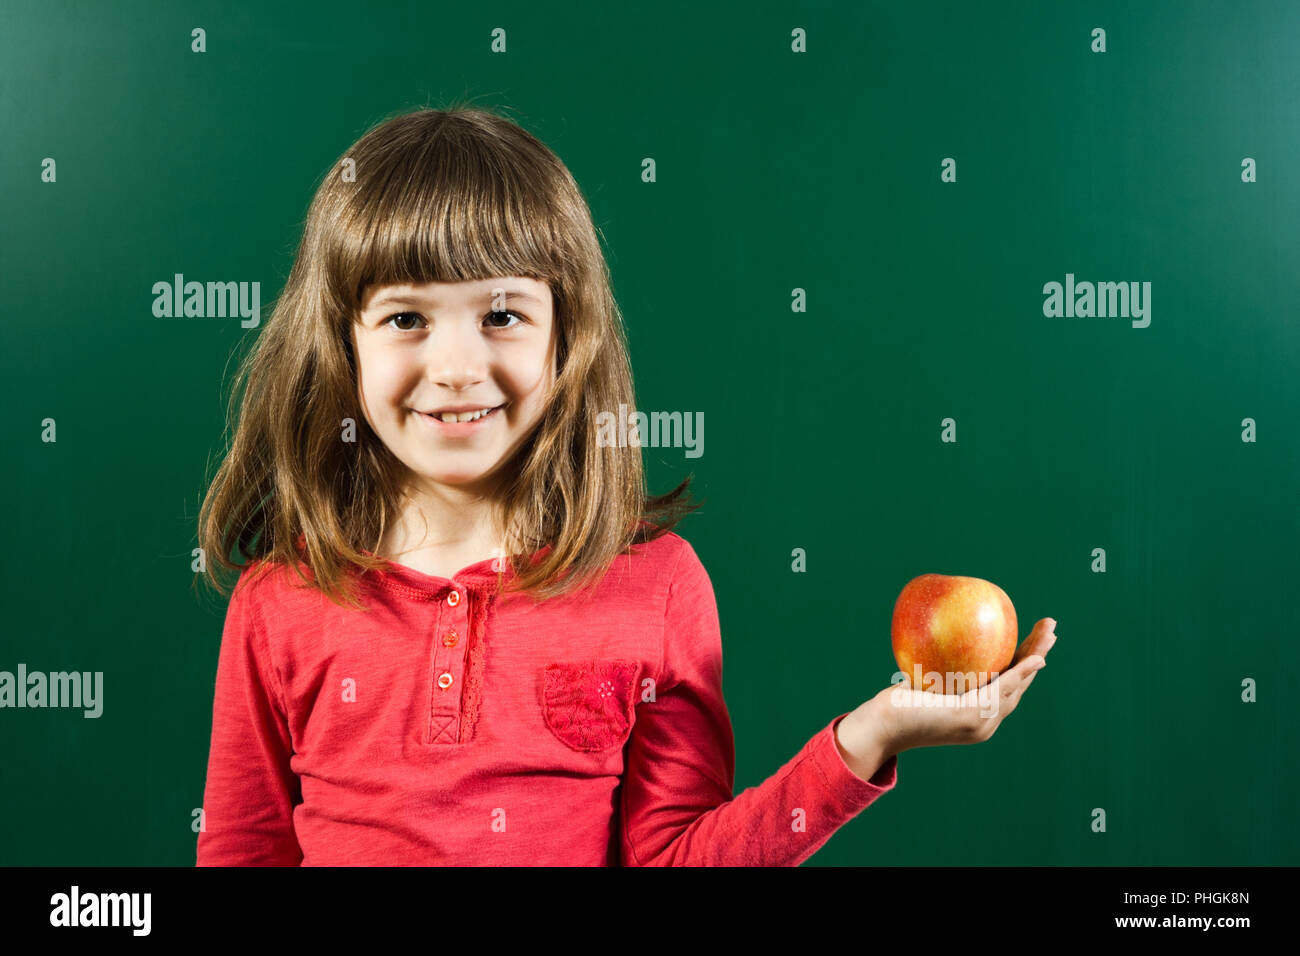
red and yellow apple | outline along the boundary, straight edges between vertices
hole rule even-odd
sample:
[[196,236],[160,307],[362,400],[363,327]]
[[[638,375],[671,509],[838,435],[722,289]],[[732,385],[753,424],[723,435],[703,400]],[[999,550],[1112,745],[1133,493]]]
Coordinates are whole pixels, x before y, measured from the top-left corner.
[[995,584],[980,578],[931,574],[918,576],[907,583],[895,603],[891,627],[894,656],[901,671],[910,677],[913,689],[942,693],[956,693],[982,686],[1011,664],[1017,644],[1017,620],[1014,606],[1005,592]]

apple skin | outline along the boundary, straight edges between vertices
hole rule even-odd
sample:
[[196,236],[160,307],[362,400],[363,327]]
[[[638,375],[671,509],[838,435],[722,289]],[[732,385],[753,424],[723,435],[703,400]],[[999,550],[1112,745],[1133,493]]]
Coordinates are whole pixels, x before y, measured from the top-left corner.
[[[891,628],[894,655],[900,670],[910,677],[914,689],[938,693],[953,692],[954,688],[947,685],[949,673],[976,673],[976,687],[985,685],[994,674],[1003,672],[1011,664],[1018,641],[1016,609],[1005,592],[995,584],[980,578],[931,574],[918,576],[907,583],[895,603]],[[932,673],[943,675],[944,687],[923,677]],[[918,684],[915,671],[918,665],[923,678]]]

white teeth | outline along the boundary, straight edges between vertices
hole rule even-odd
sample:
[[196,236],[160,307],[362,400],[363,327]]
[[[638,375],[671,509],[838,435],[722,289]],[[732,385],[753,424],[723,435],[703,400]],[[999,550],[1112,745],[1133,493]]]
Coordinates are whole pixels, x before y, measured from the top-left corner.
[[441,421],[449,423],[466,422],[476,420],[489,413],[493,409],[486,409],[482,410],[460,413],[455,413],[447,412],[437,416]]

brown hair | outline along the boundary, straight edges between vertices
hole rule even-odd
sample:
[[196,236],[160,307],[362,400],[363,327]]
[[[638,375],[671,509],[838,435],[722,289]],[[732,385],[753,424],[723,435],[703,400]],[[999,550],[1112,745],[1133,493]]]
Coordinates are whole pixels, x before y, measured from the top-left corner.
[[[588,205],[569,170],[551,150],[509,118],[457,103],[444,110],[422,109],[390,118],[361,136],[322,180],[311,203],[298,253],[274,310],[235,375],[228,413],[238,424],[199,511],[199,543],[207,557],[207,579],[224,594],[216,565],[236,571],[258,558],[297,569],[298,577],[339,604],[361,606],[347,573],[386,566],[377,556],[386,528],[400,511],[402,466],[369,427],[360,405],[350,331],[370,284],[450,282],[516,275],[547,282],[553,294],[558,374],[542,420],[516,453],[495,506],[507,535],[516,589],[551,598],[599,578],[618,554],[670,531],[684,515],[700,507],[684,499],[690,476],[666,495],[648,496],[639,447],[597,442],[596,415],[636,404],[625,331]],[[355,421],[355,441],[342,440],[345,418]],[[534,565],[527,557],[549,543],[551,549]],[[354,163],[355,182],[342,175]],[[311,576],[298,567],[304,557]]]

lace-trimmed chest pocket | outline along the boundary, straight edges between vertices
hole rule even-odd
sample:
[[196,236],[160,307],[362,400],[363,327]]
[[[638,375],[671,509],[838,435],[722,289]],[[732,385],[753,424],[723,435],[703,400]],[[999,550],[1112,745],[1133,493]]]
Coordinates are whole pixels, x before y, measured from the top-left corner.
[[606,659],[588,659],[579,661],[549,663],[544,667],[542,694],[543,713],[547,726],[556,738],[574,751],[599,752],[622,746],[628,739],[634,718],[635,692],[638,664],[633,661]]

